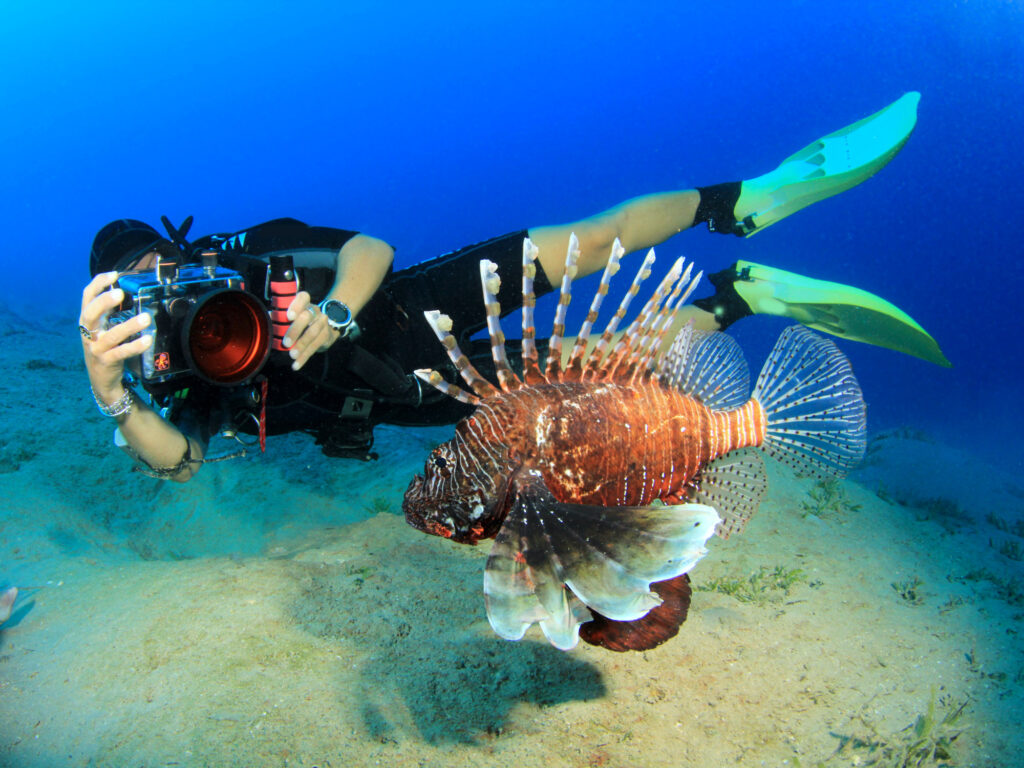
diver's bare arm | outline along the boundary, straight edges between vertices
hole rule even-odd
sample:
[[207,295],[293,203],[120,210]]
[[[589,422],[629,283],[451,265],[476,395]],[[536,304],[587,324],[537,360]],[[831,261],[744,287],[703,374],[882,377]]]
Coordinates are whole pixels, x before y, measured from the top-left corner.
[[[115,272],[98,274],[84,289],[79,323],[90,333],[82,339],[84,361],[93,393],[101,403],[109,407],[122,399],[126,393],[122,382],[126,360],[137,357],[153,343],[150,335],[140,334],[150,323],[149,313],[143,313],[103,331],[104,319],[119,306],[124,297],[123,290],[113,287],[118,276]],[[132,450],[152,467],[162,468],[178,466],[182,459],[186,448],[185,436],[136,398],[128,414],[117,417],[120,430]],[[182,482],[190,478],[198,468],[199,463],[190,465],[170,478]],[[202,459],[203,447],[193,439],[189,444],[192,459]]]
[[186,456],[186,439],[191,462],[186,464],[176,473],[166,478],[179,482],[185,482],[195,475],[199,468],[204,454],[204,447],[200,441],[187,436],[143,403],[136,399],[130,412],[117,420],[122,435],[136,456],[151,468],[158,471],[178,467]]
[[556,286],[564,271],[564,264],[569,235],[574,231],[580,242],[579,275],[586,275],[603,269],[608,259],[613,241],[618,237],[627,253],[659,244],[680,232],[693,226],[695,216],[700,200],[700,193],[695,189],[651,194],[631,199],[596,215],[569,224],[529,228],[529,235],[539,250],[538,259],[551,282]]
[[[328,296],[346,304],[356,317],[380,286],[393,260],[393,249],[384,241],[360,233],[352,238],[339,250],[335,282]],[[285,346],[289,348],[293,361],[293,368],[299,370],[317,351],[326,351],[339,337],[339,333],[328,326],[326,319],[319,312],[311,313],[306,310],[311,304],[309,293],[300,290],[289,307],[289,318],[293,321],[285,337]]]
[[340,250],[338,255],[336,277],[329,296],[346,304],[355,317],[377,291],[386,275],[393,261],[394,249],[384,241],[367,235],[359,234],[350,239]]

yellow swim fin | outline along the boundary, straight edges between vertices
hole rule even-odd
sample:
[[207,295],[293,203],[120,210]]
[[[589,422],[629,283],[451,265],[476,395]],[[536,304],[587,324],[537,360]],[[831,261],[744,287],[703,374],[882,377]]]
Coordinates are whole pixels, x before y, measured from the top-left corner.
[[893,304],[869,292],[847,285],[810,278],[791,272],[746,261],[739,261],[728,269],[710,276],[717,290],[715,296],[694,302],[698,307],[714,313],[721,328],[748,314],[763,314],[788,317],[809,327],[851,340],[863,342],[902,352],[945,367],[952,367],[935,340],[912,318]]
[[866,180],[887,164],[905,144],[915,126],[920,93],[912,91],[876,113],[819,139],[784,160],[775,170],[751,180],[744,180],[734,210],[737,233],[748,237],[806,206],[844,191]]

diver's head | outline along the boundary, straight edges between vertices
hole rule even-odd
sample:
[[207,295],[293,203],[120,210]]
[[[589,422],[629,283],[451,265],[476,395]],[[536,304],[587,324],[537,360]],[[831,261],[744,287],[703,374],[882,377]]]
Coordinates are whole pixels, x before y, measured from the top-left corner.
[[119,219],[104,226],[95,237],[90,255],[90,272],[93,277],[102,272],[115,271],[122,272],[136,267],[143,256],[156,250],[162,244],[170,245],[170,241],[163,237],[152,227],[140,221],[128,219]]

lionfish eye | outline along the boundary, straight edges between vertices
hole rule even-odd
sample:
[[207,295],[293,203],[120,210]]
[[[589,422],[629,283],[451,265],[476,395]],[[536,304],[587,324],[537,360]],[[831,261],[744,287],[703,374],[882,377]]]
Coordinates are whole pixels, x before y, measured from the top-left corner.
[[434,457],[433,462],[436,467],[443,470],[448,468],[448,462],[446,458],[439,455]]

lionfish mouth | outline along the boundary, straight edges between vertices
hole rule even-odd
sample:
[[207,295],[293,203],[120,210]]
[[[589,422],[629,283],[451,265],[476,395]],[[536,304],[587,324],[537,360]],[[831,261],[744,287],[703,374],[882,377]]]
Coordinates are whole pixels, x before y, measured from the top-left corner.
[[429,534],[451,539],[455,532],[454,521],[449,518],[447,525],[437,519],[436,512],[432,507],[424,504],[424,476],[416,475],[411,482],[404,496],[403,509],[407,523],[416,529]]

